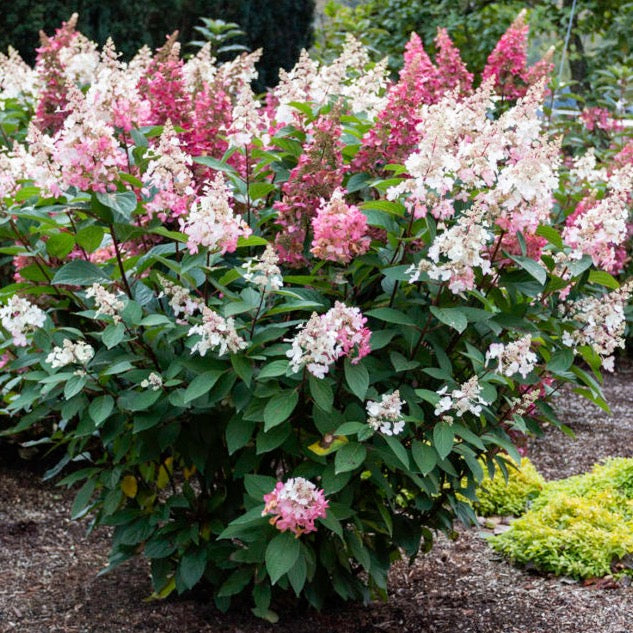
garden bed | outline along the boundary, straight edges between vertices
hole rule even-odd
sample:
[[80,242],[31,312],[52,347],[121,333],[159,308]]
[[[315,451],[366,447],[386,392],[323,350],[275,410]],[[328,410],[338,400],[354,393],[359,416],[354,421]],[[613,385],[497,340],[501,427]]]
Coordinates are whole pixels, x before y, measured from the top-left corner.
[[[30,633],[182,633],[252,633],[272,630],[272,626],[251,616],[246,608],[222,615],[205,600],[202,590],[185,599],[145,603],[151,589],[144,560],[129,562],[108,575],[97,577],[97,573],[106,563],[110,536],[103,530],[85,537],[86,525],[68,520],[73,495],[40,482],[38,474],[24,468],[0,467],[0,630]],[[476,530],[461,530],[455,542],[440,537],[431,553],[420,557],[413,566],[397,565],[391,573],[390,602],[332,608],[319,614],[291,608],[277,608],[282,617],[275,629],[278,633],[375,632],[451,633],[455,631],[474,633],[629,633],[633,628],[633,587],[602,580],[585,586],[570,580],[543,576],[513,568],[487,547]],[[622,363],[616,375],[607,377],[605,392],[613,413],[612,417],[566,393],[556,403],[566,423],[576,431],[577,440],[562,441],[558,431],[549,431],[531,446],[530,458],[548,480],[588,471],[595,462],[609,456],[633,457],[633,383],[633,365]]]

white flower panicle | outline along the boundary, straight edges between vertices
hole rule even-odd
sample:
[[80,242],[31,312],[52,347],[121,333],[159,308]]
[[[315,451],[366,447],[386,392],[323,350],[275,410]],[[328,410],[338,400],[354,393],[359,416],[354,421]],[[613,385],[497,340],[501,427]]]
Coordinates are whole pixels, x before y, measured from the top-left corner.
[[240,147],[249,145],[255,137],[259,135],[261,130],[267,129],[269,123],[265,114],[260,115],[260,105],[255,99],[250,86],[246,86],[240,92],[232,113],[232,123],[227,134],[227,139],[232,145]]
[[248,346],[247,342],[239,336],[235,328],[234,319],[230,317],[226,319],[206,306],[202,306],[202,323],[198,325],[192,326],[189,330],[187,336],[200,335],[201,339],[195,343],[191,350],[192,354],[197,352],[204,357],[209,350],[219,348],[218,355],[222,355],[227,352],[233,353],[237,353]]
[[27,340],[26,335],[43,326],[47,315],[38,307],[32,304],[27,300],[15,295],[13,295],[5,306],[0,307],[0,321],[7,332],[12,336],[14,345],[23,347],[27,345]]
[[125,305],[121,298],[123,296],[122,293],[115,294],[106,290],[104,286],[95,282],[86,292],[86,297],[95,299],[95,308],[96,316],[108,316],[112,318],[115,323],[119,323],[121,320],[120,312],[124,309]]
[[434,413],[439,416],[445,412],[451,410],[455,411],[457,416],[461,417],[468,412],[478,416],[482,410],[482,405],[487,403],[481,396],[481,386],[479,383],[478,376],[474,375],[457,389],[452,390],[450,395],[446,395],[448,387],[445,386],[437,392],[442,397],[436,406]]
[[160,390],[163,385],[163,380],[161,375],[155,372],[151,372],[148,377],[148,378],[141,381],[140,385],[142,389],[146,389],[151,388],[151,390],[156,391]]
[[381,402],[372,401],[368,401],[366,405],[366,409],[368,416],[367,424],[374,430],[389,436],[400,434],[404,429],[405,423],[401,412],[403,404],[398,389],[389,395],[385,394],[381,395]]
[[564,332],[562,339],[563,344],[574,349],[583,345],[589,345],[603,360],[603,368],[608,371],[613,371],[614,361],[612,355],[616,348],[624,348],[625,344],[624,335],[626,323],[624,308],[630,300],[633,289],[633,281],[629,281],[618,289],[600,297],[587,297],[574,302],[569,302],[560,308],[566,322],[575,324],[573,330]]
[[46,362],[50,364],[53,369],[64,367],[71,364],[75,364],[86,365],[94,356],[95,352],[93,347],[83,341],[75,343],[68,339],[64,339],[61,347],[56,345],[46,358]]
[[496,343],[491,344],[486,354],[486,366],[491,359],[498,359],[498,364],[497,373],[510,377],[518,373],[524,378],[534,369],[538,361],[538,358],[535,353],[531,351],[532,335],[525,335],[525,336],[508,344]]
[[348,356],[353,350],[357,348],[357,356],[351,362],[357,362],[370,351],[369,342],[371,333],[365,326],[366,320],[358,308],[347,306],[341,302],[336,302],[335,306],[322,315],[313,313],[307,323],[300,327],[299,333],[287,341],[292,343],[292,347],[286,354],[290,360],[290,365],[293,372],[298,372],[304,365],[310,373],[321,380],[328,372],[330,366],[343,356]]
[[493,237],[483,217],[481,208],[473,207],[458,222],[446,230],[443,224],[438,224],[438,233],[428,251],[428,256],[431,261],[423,259],[416,265],[412,265],[407,271],[411,283],[418,281],[422,273],[426,272],[431,279],[448,282],[449,289],[455,294],[474,288],[475,282],[474,268],[478,267],[484,275],[491,271],[491,264],[487,254],[487,246]]
[[169,298],[169,304],[173,311],[175,317],[182,315],[191,316],[197,311],[201,309],[201,304],[200,300],[193,298],[187,289],[172,282],[159,274],[158,279],[163,289],[158,298],[165,296]]
[[271,244],[267,244],[265,250],[260,257],[252,258],[242,265],[245,270],[244,279],[258,287],[263,291],[272,291],[277,290],[283,287],[283,277],[279,265],[279,260],[275,250]]
[[251,230],[239,214],[235,215],[229,201],[231,197],[230,191],[226,184],[221,172],[218,172],[212,182],[205,188],[204,195],[195,202],[186,217],[179,220],[181,229],[188,237],[187,246],[191,254],[196,254],[200,246],[213,250],[219,250],[223,253],[236,251],[238,237],[250,235]]

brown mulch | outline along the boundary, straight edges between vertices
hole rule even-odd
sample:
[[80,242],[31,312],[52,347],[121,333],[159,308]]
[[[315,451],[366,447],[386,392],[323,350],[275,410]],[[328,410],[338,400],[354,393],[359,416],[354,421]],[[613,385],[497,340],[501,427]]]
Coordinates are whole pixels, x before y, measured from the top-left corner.
[[[609,582],[585,586],[570,580],[539,575],[512,567],[488,547],[477,529],[461,529],[455,542],[440,536],[433,550],[410,566],[399,563],[391,574],[390,602],[344,606],[319,613],[302,610],[285,610],[274,627],[251,616],[246,608],[221,615],[204,596],[160,602],[145,602],[151,590],[146,565],[142,560],[133,561],[104,576],[95,575],[106,563],[109,542],[105,530],[86,536],[86,524],[68,520],[72,494],[44,483],[29,468],[0,467],[0,633],[262,633],[271,631],[293,633],[633,633],[633,587]],[[610,456],[633,456],[633,366],[625,363],[606,383],[606,396],[612,407],[611,417],[567,392],[559,397],[556,405],[566,423],[574,429],[577,439],[564,438],[553,429],[532,443],[530,457],[547,479],[559,478],[589,470],[595,462]]]

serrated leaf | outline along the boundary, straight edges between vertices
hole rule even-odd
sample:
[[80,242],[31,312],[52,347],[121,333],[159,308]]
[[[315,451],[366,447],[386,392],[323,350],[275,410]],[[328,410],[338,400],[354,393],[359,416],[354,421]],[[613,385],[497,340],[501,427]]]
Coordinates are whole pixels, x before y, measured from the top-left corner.
[[293,536],[290,532],[285,532],[274,537],[267,546],[265,554],[265,562],[267,571],[272,585],[276,584],[278,580],[294,566],[300,554],[300,541]]
[[131,475],[127,475],[122,479],[121,484],[121,489],[124,494],[129,498],[135,498],[137,494],[138,490],[138,485],[137,481],[135,477]]
[[130,221],[132,213],[136,208],[137,204],[136,193],[129,191],[125,192],[107,193],[96,193],[95,196],[99,203],[112,210],[115,221],[126,223]]
[[392,308],[388,308],[377,308],[364,313],[368,316],[385,322],[398,324],[401,325],[415,326],[414,321],[409,316],[398,310]]
[[335,474],[351,471],[360,466],[365,460],[367,453],[366,447],[358,443],[347,443],[337,451],[335,458]]
[[104,395],[96,398],[90,403],[88,413],[97,427],[108,418],[112,411],[114,406],[114,399],[109,395]]
[[436,306],[430,306],[431,313],[441,322],[456,330],[460,334],[466,329],[468,322],[467,317],[457,308],[440,308]]
[[184,585],[189,589],[193,588],[202,577],[206,568],[207,558],[206,550],[202,548],[190,550],[185,553],[181,559],[178,569],[178,573]]
[[412,445],[411,449],[413,458],[421,473],[425,475],[432,471],[437,463],[437,454],[433,447],[417,440],[415,440]]
[[264,421],[265,425],[264,430],[267,431],[287,420],[295,408],[298,402],[298,393],[294,390],[287,390],[272,397],[267,403],[264,409]]
[[103,241],[104,231],[102,227],[93,225],[82,228],[78,231],[75,239],[76,239],[77,244],[87,252],[91,253],[98,249]]
[[53,278],[51,283],[54,285],[62,285],[88,286],[96,283],[102,283],[109,280],[100,268],[93,263],[82,260],[73,260],[58,269]]
[[285,360],[277,360],[269,363],[264,366],[258,374],[257,379],[271,378],[280,376],[285,375],[289,365],[289,361]]
[[68,255],[72,250],[75,244],[75,240],[72,234],[68,233],[58,233],[50,236],[46,243],[46,250],[49,255],[58,259],[62,259]]
[[433,430],[433,440],[434,446],[440,458],[441,459],[445,459],[450,453],[452,449],[454,438],[454,431],[451,425],[450,425],[445,422],[441,422],[436,424]]
[[220,370],[211,370],[197,376],[191,381],[186,390],[184,396],[184,402],[187,404],[210,391],[215,385],[224,372]]
[[619,288],[620,286],[619,282],[610,274],[608,272],[600,270],[591,270],[589,274],[589,281],[615,290]]
[[547,270],[540,264],[534,260],[528,257],[510,255],[508,256],[524,270],[527,272],[542,285],[545,285],[547,281]]
[[383,438],[391,450],[401,463],[406,470],[409,470],[410,467],[408,454],[406,449],[396,437],[387,435],[383,437]]
[[309,385],[310,393],[315,403],[324,411],[329,413],[332,409],[334,395],[331,385],[324,379],[319,379],[312,375],[309,375]]
[[362,401],[364,401],[369,385],[369,374],[367,369],[362,362],[354,365],[346,357],[344,365],[344,370],[346,382],[352,393],[358,397]]

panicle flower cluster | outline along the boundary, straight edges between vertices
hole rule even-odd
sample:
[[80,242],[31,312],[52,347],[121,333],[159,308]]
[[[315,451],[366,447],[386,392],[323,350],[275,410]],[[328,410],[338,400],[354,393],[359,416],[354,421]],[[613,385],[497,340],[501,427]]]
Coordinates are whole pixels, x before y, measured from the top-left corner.
[[291,340],[292,348],[287,352],[292,370],[296,372],[305,366],[310,374],[323,379],[332,364],[342,357],[350,357],[355,349],[357,355],[351,359],[352,364],[356,364],[371,351],[369,342],[372,333],[365,326],[367,319],[363,316],[358,308],[345,306],[342,302],[336,302],[335,306],[322,315],[314,313],[306,324],[300,327],[300,332]]
[[0,307],[0,321],[5,330],[11,335],[15,346],[22,347],[27,346],[27,340],[26,335],[43,326],[46,319],[46,314],[38,307],[32,304],[27,300],[16,295],[13,295],[6,305]]
[[493,359],[498,359],[498,364],[497,373],[510,377],[518,373],[524,378],[535,368],[538,361],[537,355],[531,351],[531,346],[532,342],[531,335],[528,334],[515,341],[506,344],[498,343],[491,344],[486,354],[486,365]]
[[146,389],[151,388],[151,390],[156,391],[160,390],[163,385],[163,379],[161,375],[155,372],[151,372],[147,378],[142,380],[140,384],[142,389]]
[[235,251],[239,236],[247,236],[251,234],[251,229],[239,215],[235,215],[229,203],[231,195],[230,191],[221,172],[217,172],[214,180],[205,188],[203,196],[199,197],[186,217],[179,220],[181,229],[188,237],[187,246],[191,254],[197,253],[200,246],[213,250],[220,250],[222,254]]
[[168,120],[165,124],[156,151],[156,155],[148,164],[143,180],[146,189],[143,191],[152,194],[145,206],[150,216],[157,216],[164,222],[180,216],[186,214],[195,194],[193,178],[191,169],[192,157],[181,148],[181,142],[173,127],[172,123]]
[[0,53],[0,111],[4,109],[4,101],[10,99],[15,99],[27,104],[32,103],[36,97],[39,87],[39,79],[37,73],[24,61],[16,50],[9,46],[7,55]]
[[179,285],[160,275],[159,274],[158,279],[162,289],[159,298],[165,296],[169,298],[169,304],[173,311],[175,318],[181,315],[191,316],[202,307],[200,300],[193,298],[187,289]]
[[367,235],[367,218],[355,205],[347,205],[344,198],[346,192],[341,188],[337,188],[333,193],[329,201],[323,200],[321,205],[317,210],[316,215],[312,220],[312,226],[314,235],[311,247],[311,253],[320,259],[346,264],[356,257],[365,254],[369,248],[371,240]]
[[235,328],[235,323],[232,317],[226,319],[206,306],[202,306],[202,323],[191,327],[186,336],[200,335],[201,339],[192,346],[191,353],[199,353],[202,357],[211,349],[219,348],[218,355],[220,356],[228,352],[235,354],[249,346],[247,342],[239,336]]
[[265,507],[262,512],[262,516],[273,514],[269,522],[282,532],[289,530],[294,533],[297,537],[304,533],[316,531],[315,522],[318,518],[325,518],[328,507],[328,502],[325,498],[323,489],[319,489],[311,482],[302,477],[289,478],[285,483],[278,482],[272,492],[264,495]]
[[61,129],[53,139],[54,145],[50,160],[60,166],[61,178],[58,186],[61,191],[65,191],[71,186],[84,191],[106,192],[115,188],[114,181],[118,177],[119,171],[127,166],[126,156],[115,137],[113,128],[98,118],[97,113],[78,89],[72,87],[67,91],[70,112],[64,121]]
[[612,132],[618,129],[621,125],[618,120],[612,117],[610,112],[608,109],[599,107],[591,107],[583,109],[580,115],[580,119],[588,131],[592,132],[597,128],[601,129],[607,132]]
[[505,99],[517,99],[525,95],[528,86],[537,82],[551,73],[553,68],[551,60],[553,51],[549,51],[538,63],[531,67],[527,67],[527,40],[529,27],[525,20],[526,13],[523,9],[498,42],[489,56],[482,75],[482,80],[494,79],[496,91]]
[[428,259],[423,259],[416,265],[412,265],[407,271],[411,283],[417,282],[425,271],[431,279],[448,282],[449,288],[455,295],[475,287],[475,275],[474,268],[479,268],[482,274],[490,273],[491,265],[486,248],[493,236],[482,216],[481,209],[473,207],[448,229],[443,225],[438,225],[439,231],[428,251]]
[[279,259],[272,244],[268,244],[260,257],[250,259],[241,266],[245,269],[244,279],[258,287],[263,291],[271,291],[278,290],[283,287],[283,277],[279,265]]
[[96,316],[110,316],[115,323],[121,322],[121,311],[125,308],[125,303],[121,300],[122,293],[115,294],[109,291],[102,285],[98,283],[94,283],[86,292],[86,297],[95,299],[95,308]]
[[58,368],[73,364],[77,364],[86,365],[93,357],[95,353],[94,348],[90,345],[82,341],[75,343],[68,339],[64,339],[61,347],[56,345],[46,358],[46,362],[50,364],[53,369]]
[[487,403],[481,396],[481,386],[477,375],[474,375],[457,389],[452,390],[450,395],[446,395],[448,387],[446,385],[436,392],[442,397],[436,406],[434,413],[438,416],[450,410],[454,411],[458,417],[462,417],[465,413],[469,412],[477,416],[482,412],[482,405]]
[[591,256],[594,264],[610,272],[620,273],[622,257],[618,257],[618,247],[628,238],[628,225],[629,211],[625,195],[615,191],[599,201],[586,199],[579,203],[574,213],[567,218],[566,226],[563,232],[563,241],[578,255],[586,254]]
[[467,94],[472,90],[473,74],[468,71],[462,59],[459,51],[450,38],[446,29],[438,27],[437,34],[435,40],[436,53],[435,62],[437,68],[436,72],[435,89],[441,94],[457,89],[462,94]]
[[374,430],[389,436],[398,435],[404,430],[405,422],[401,412],[403,404],[401,400],[399,391],[395,390],[392,394],[382,394],[380,402],[372,401],[368,401],[366,405],[366,409],[368,416],[367,424]]
[[583,345],[589,345],[603,359],[602,366],[606,371],[614,371],[614,359],[612,355],[616,348],[625,346],[624,335],[626,324],[624,308],[630,300],[633,289],[633,281],[628,281],[618,289],[598,297],[588,297],[567,303],[560,308],[565,321],[571,324],[574,328],[564,332],[562,339],[563,344],[575,349]]
[[290,173],[288,180],[282,186],[283,200],[275,202],[273,206],[277,213],[277,223],[282,229],[276,236],[275,244],[281,262],[294,267],[305,265],[306,261],[303,253],[304,245],[311,222],[322,199],[329,199],[337,188],[341,187],[346,169],[342,158],[341,127],[335,110],[328,115],[319,117],[313,124],[312,137],[305,144],[297,165]]
[[252,142],[254,138],[260,135],[260,131],[266,128],[268,124],[267,117],[260,115],[260,104],[255,100],[254,95],[250,87],[245,87],[240,91],[237,102],[233,108],[232,115],[232,121],[228,131],[227,138],[232,145],[239,147],[249,146]]

